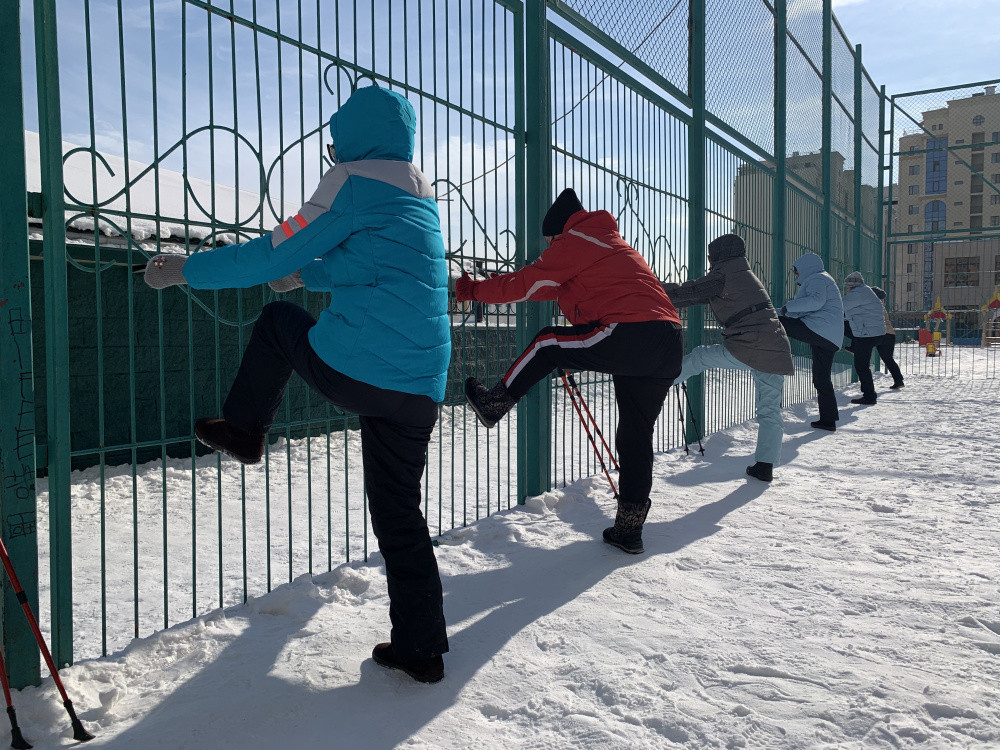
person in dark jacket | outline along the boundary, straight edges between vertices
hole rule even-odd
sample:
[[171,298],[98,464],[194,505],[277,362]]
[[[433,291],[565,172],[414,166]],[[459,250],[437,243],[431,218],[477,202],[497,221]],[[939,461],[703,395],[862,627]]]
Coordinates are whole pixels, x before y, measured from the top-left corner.
[[451,343],[447,311],[448,277],[438,211],[432,188],[412,162],[416,124],[414,109],[404,97],[373,85],[356,91],[329,120],[335,166],[324,175],[311,199],[269,235],[241,244],[185,255],[155,256],[147,265],[145,281],[156,289],[184,283],[198,289],[244,288],[266,283],[280,293],[304,286],[311,291],[332,292],[330,305],[316,321],[303,309],[285,300],[266,305],[256,323],[220,418],[198,419],[194,431],[199,441],[248,465],[260,461],[268,433],[293,370],[330,403],[360,416],[365,487],[374,530],[385,561],[392,624],[391,641],[375,646],[372,658],[382,666],[401,669],[419,682],[434,682],[444,677],[442,654],[448,651],[441,583],[428,528],[421,511],[421,484],[427,448],[444,395]]
[[746,468],[747,475],[766,482],[772,481],[774,465],[779,462],[783,432],[781,405],[784,376],[794,374],[794,369],[788,338],[766,291],[747,263],[744,241],[736,235],[728,234],[714,240],[708,247],[710,270],[704,277],[679,284],[665,284],[664,289],[677,308],[708,303],[722,330],[723,344],[697,347],[684,357],[678,384],[708,369],[751,370],[755,385],[758,434],[754,465]]
[[518,271],[479,282],[465,276],[456,283],[456,298],[494,304],[554,299],[571,325],[543,328],[497,384],[489,389],[473,377],[466,381],[466,397],[484,426],[493,427],[531,388],[557,368],[597,371],[612,374],[619,414],[616,444],[620,468],[620,488],[615,526],[604,530],[604,541],[634,555],[643,551],[641,530],[650,507],[653,455],[652,439],[655,424],[665,398],[682,365],[683,341],[679,316],[646,261],[621,238],[615,218],[606,211],[587,212],[572,189],[563,190],[545,216],[541,230],[550,244],[537,260]]
[[848,275],[845,281],[845,293],[843,300],[845,319],[845,335],[853,339],[851,349],[854,355],[854,366],[862,391],[861,397],[850,400],[855,404],[873,405],[878,403],[871,368],[871,356],[874,349],[883,339],[886,334],[885,309],[873,290],[864,283],[863,275],[857,271]]
[[832,367],[834,356],[843,342],[843,302],[836,281],[825,271],[822,259],[814,253],[806,253],[796,260],[793,267],[799,289],[794,299],[788,300],[782,308],[779,320],[790,338],[809,344],[812,356],[812,377],[818,400],[819,419],[810,423],[813,428],[835,431],[839,415],[832,379]]
[[872,290],[882,303],[886,330],[886,334],[876,346],[876,351],[892,377],[893,383],[889,390],[898,390],[904,387],[904,379],[898,364],[894,358],[894,351],[896,340],[895,332],[885,306],[886,292],[877,286],[871,286]]

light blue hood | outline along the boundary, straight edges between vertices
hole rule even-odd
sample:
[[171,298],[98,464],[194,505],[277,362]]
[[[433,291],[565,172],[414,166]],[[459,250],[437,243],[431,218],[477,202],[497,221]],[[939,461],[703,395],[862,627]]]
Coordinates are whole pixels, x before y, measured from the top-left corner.
[[376,86],[370,86],[356,91],[330,118],[330,131],[338,161],[347,162],[374,159],[412,161],[416,126],[415,112],[411,104],[399,94]]
[[794,262],[793,267],[799,272],[798,284],[801,285],[804,280],[815,273],[824,273],[825,267],[822,258],[818,255],[814,253],[806,253]]

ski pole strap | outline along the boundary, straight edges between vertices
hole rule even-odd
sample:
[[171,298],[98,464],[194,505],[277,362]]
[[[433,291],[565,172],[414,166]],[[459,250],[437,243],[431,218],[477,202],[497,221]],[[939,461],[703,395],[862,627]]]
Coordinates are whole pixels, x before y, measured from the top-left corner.
[[746,317],[757,312],[768,309],[773,309],[773,304],[769,301],[764,301],[743,309],[737,312],[724,321],[720,321],[722,328],[728,328]]

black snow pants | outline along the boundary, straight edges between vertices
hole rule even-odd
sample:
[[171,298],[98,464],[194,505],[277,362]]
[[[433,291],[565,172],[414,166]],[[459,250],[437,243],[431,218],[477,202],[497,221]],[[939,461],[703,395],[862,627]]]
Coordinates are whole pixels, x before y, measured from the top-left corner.
[[802,320],[785,316],[778,316],[789,337],[810,345],[812,358],[812,381],[817,393],[819,421],[829,424],[835,424],[839,419],[839,412],[832,380],[832,370],[833,358],[840,347],[811,330]]
[[669,389],[680,372],[683,355],[683,334],[679,325],[666,321],[554,326],[542,329],[520,357],[513,364],[503,379],[510,395],[515,399],[523,397],[534,384],[545,378],[556,368],[602,372],[612,374],[619,414],[615,443],[620,469],[619,496],[623,503],[640,503],[648,499],[652,483],[653,448],[652,444],[654,427]]
[[341,409],[360,415],[364,478],[373,529],[385,561],[392,628],[391,639],[395,654],[406,659],[424,658],[448,652],[441,581],[426,521],[422,515],[420,486],[426,459],[426,450],[439,411],[430,397],[383,389],[352,379],[330,367],[316,355],[308,340],[308,332],[316,322],[307,311],[289,302],[279,301],[266,305],[257,321],[222,413],[234,427],[262,435],[270,429],[292,372],[297,372],[313,390]]

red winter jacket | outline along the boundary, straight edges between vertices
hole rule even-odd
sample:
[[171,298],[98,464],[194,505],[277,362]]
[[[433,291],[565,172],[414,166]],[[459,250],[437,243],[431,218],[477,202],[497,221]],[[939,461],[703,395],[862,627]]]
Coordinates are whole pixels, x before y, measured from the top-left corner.
[[662,320],[680,323],[678,314],[655,275],[640,254],[623,240],[614,217],[607,211],[586,212],[581,209],[569,218],[563,231],[535,261],[518,271],[477,282],[473,289],[474,300],[491,304],[519,302],[529,300],[556,300],[562,312],[571,324],[629,322]]

